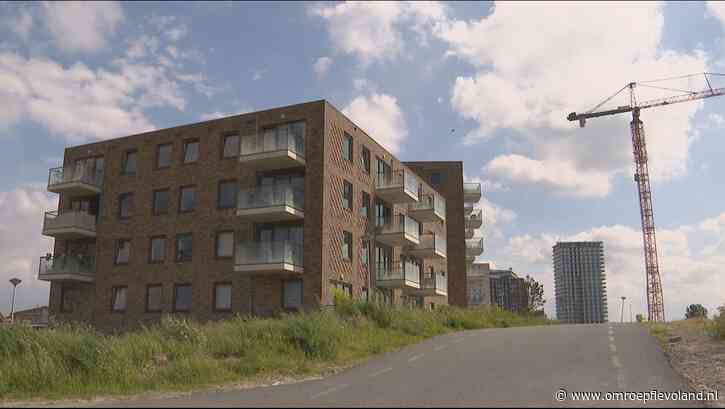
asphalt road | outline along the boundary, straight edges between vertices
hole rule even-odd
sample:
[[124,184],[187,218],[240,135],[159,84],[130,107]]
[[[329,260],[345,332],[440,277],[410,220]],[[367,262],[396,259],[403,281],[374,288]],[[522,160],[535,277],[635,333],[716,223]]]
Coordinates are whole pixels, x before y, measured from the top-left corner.
[[[573,402],[570,395],[562,402],[555,400],[554,395],[560,388],[570,392],[605,392],[622,391],[631,392],[687,390],[682,380],[671,368],[655,340],[639,325],[604,324],[600,325],[568,325],[471,331],[446,335],[375,358],[365,364],[325,379],[237,391],[197,393],[182,397],[154,400],[107,402],[102,406],[147,407],[209,406],[230,407],[259,406],[289,407],[312,406],[441,406],[449,407],[470,406],[643,406],[643,402],[631,401],[599,402]],[[646,406],[703,406],[697,402],[651,402]]]

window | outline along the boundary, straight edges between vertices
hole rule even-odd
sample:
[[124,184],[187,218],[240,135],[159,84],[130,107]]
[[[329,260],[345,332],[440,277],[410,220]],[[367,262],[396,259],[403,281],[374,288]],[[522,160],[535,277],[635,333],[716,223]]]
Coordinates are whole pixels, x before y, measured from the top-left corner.
[[169,196],[169,189],[164,189],[162,190],[155,190],[153,193],[153,214],[157,215],[168,214]]
[[345,180],[343,183],[343,208],[351,210],[353,206],[352,207],[353,199],[353,187],[351,183]]
[[349,134],[345,133],[343,137],[342,154],[344,159],[348,161],[352,161],[353,155],[353,140],[351,136]]
[[216,256],[220,258],[225,258],[232,257],[234,253],[234,231],[225,231],[217,233],[216,244]]
[[340,291],[341,292],[346,296],[350,298],[352,298],[353,290],[352,284],[338,281],[331,281],[330,284],[331,289]]
[[223,158],[228,158],[237,157],[240,153],[240,137],[237,133],[233,135],[228,135],[224,136],[223,141]]
[[72,288],[61,287],[61,300],[60,311],[64,313],[68,313],[73,312],[75,307],[80,299],[80,290]]
[[180,187],[179,200],[179,212],[190,212],[194,210],[195,202],[195,186]]
[[361,290],[361,299],[364,300],[368,301],[369,299],[369,293],[367,287],[363,287]]
[[349,260],[347,261],[352,260],[352,233],[347,231],[343,231],[343,232],[342,255],[344,259]]
[[369,265],[369,255],[370,251],[369,246],[369,240],[365,239],[363,241],[362,239],[361,259],[362,265],[367,268]]
[[187,312],[191,310],[192,302],[192,286],[188,284],[177,284],[174,288],[174,312]]
[[150,262],[154,263],[159,262],[165,261],[166,243],[166,237],[160,236],[158,237],[152,237],[150,244]]
[[119,239],[116,243],[115,260],[115,264],[119,265],[124,264],[128,264],[130,258],[131,246],[131,241],[127,239]]
[[172,152],[172,144],[161,144],[163,145],[158,145],[157,150],[156,165],[157,169],[166,168],[171,166]]
[[231,305],[232,283],[218,283],[214,285],[214,310],[218,312],[231,311]]
[[441,183],[441,173],[437,172],[433,172],[432,174],[431,172],[430,179],[431,185],[437,186],[438,185]]
[[122,174],[128,175],[132,175],[136,173],[137,155],[137,150],[130,150],[125,153],[124,158],[122,164]]
[[127,287],[123,286],[124,287],[112,287],[112,306],[111,308],[113,312],[125,312],[127,307]]
[[176,242],[176,261],[192,261],[192,233],[186,233],[177,235]]
[[237,193],[238,189],[237,180],[231,181],[223,181],[219,182],[218,189],[218,208],[222,209],[233,208],[237,207]]
[[145,312],[161,312],[161,307],[162,285],[148,285],[146,291],[146,295]]
[[284,309],[289,310],[296,310],[302,307],[302,303],[303,289],[301,280],[288,280],[283,282],[283,286],[282,305]]
[[376,198],[376,226],[381,226],[389,223],[392,215],[392,212],[390,207],[385,206],[384,202]]
[[119,195],[119,208],[118,212],[120,219],[125,219],[130,218],[131,214],[132,201],[133,197],[133,193],[123,193]]
[[359,212],[361,217],[369,218],[370,212],[370,195],[366,192],[362,191],[361,193],[362,199],[361,207]]
[[183,162],[184,164],[193,163],[197,161],[199,157],[199,140],[192,140],[184,142],[184,151]]
[[363,169],[365,173],[370,174],[371,168],[371,156],[370,151],[367,147],[363,146],[361,152],[361,157]]

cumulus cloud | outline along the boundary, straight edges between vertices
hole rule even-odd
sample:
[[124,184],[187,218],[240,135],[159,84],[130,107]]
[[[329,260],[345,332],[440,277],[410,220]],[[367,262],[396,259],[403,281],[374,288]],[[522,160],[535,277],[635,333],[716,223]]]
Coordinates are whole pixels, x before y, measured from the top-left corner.
[[333,61],[330,57],[319,57],[313,65],[313,69],[318,79],[321,79],[325,77],[331,66]]
[[251,107],[243,106],[238,109],[239,110],[228,112],[215,111],[208,113],[204,113],[200,116],[200,120],[204,121],[222,118],[230,116],[238,115],[254,111]]
[[403,112],[399,106],[396,98],[387,94],[372,93],[368,96],[359,96],[352,100],[342,111],[346,115],[353,121],[363,127],[369,135],[389,151],[393,154],[397,154],[403,142],[407,139],[408,131]]
[[42,14],[45,25],[51,34],[54,42],[58,48],[69,53],[98,51],[106,46],[108,40],[115,32],[117,28],[124,18],[123,10],[118,2],[99,2],[70,1],[66,2],[45,2],[42,6]]

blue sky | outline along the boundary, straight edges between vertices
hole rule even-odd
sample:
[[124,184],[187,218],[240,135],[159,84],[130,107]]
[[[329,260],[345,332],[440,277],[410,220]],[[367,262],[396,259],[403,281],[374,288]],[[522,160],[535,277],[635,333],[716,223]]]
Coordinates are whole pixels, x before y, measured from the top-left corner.
[[[583,129],[565,120],[567,112],[587,110],[629,82],[700,72],[725,72],[725,7],[715,3],[630,3],[613,6],[593,3],[512,3],[464,2],[288,3],[222,2],[62,4],[0,2],[0,205],[0,284],[15,275],[24,279],[19,304],[23,307],[47,302],[47,284],[35,280],[38,257],[50,249],[51,241],[40,236],[43,211],[54,209],[57,198],[44,191],[49,167],[61,165],[63,147],[242,112],[326,98],[405,160],[463,160],[467,179],[484,182],[485,225],[478,234],[485,237],[486,251],[479,259],[539,278],[545,285],[548,312],[554,311],[550,249],[556,240],[589,239],[605,241],[611,316],[618,316],[618,296],[630,297],[634,313],[646,311],[638,204],[632,177],[628,117],[594,119]],[[656,222],[659,229],[660,263],[668,317],[680,317],[688,303],[701,302],[711,310],[725,301],[725,214],[723,112],[725,97],[643,112],[650,148]],[[0,285],[0,311],[7,311],[10,286]],[[699,89],[700,83],[676,81],[665,86]]]

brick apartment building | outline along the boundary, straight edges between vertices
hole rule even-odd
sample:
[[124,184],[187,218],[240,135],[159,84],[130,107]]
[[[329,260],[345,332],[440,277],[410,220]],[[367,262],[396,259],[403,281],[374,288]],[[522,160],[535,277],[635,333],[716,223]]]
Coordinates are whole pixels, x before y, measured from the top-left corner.
[[329,103],[323,100],[223,118],[67,148],[62,167],[49,170],[48,190],[59,194],[58,210],[46,212],[42,234],[55,238],[54,251],[40,258],[39,279],[51,282],[49,313],[61,320],[82,320],[103,328],[127,327],[158,319],[162,313],[181,313],[200,320],[225,318],[234,314],[265,314],[331,305],[333,288],[357,298],[366,298],[374,291],[390,303],[418,305],[449,304],[466,306],[466,264],[470,258],[467,226],[480,226],[480,211],[463,205],[481,200],[481,184],[463,184],[462,162],[420,162],[403,164]]
[[510,269],[508,270],[502,270],[492,269],[490,272],[490,284],[491,304],[496,305],[511,312],[523,313],[528,310],[528,290],[525,279],[520,277]]

